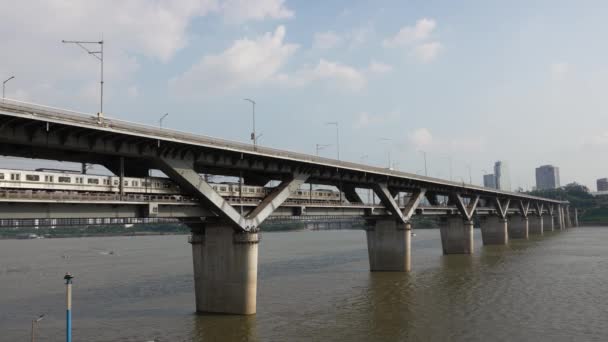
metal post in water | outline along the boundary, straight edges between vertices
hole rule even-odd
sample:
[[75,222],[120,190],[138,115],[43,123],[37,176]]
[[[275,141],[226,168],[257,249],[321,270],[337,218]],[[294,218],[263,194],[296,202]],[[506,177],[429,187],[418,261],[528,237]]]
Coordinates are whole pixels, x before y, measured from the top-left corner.
[[72,342],[72,332],[71,334],[72,326],[71,318],[72,296],[72,279],[74,278],[70,273],[66,273],[64,277],[66,286],[66,342]]
[[35,342],[35,336],[36,328],[36,324],[41,321],[44,317],[46,315],[42,314],[37,319],[33,320],[32,319],[31,336],[31,342]]

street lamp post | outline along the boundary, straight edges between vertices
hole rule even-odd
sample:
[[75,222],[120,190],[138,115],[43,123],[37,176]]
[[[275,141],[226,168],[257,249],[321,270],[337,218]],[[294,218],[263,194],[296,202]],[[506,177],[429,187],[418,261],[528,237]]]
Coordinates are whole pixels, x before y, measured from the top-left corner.
[[[100,109],[99,116],[103,116],[103,99],[104,77],[104,40],[96,41],[70,41],[62,40],[62,43],[71,44],[76,44],[84,50],[90,55],[91,55],[97,59],[101,62],[100,77]],[[88,49],[85,45],[89,45],[92,44],[96,44],[100,45],[100,50],[96,51],[92,51]]]
[[12,76],[7,79],[3,81],[2,92],[2,97],[4,100],[5,96],[5,87],[6,83],[15,78],[15,76]]
[[391,159],[391,149],[390,142],[393,140],[389,138],[380,138],[379,140],[384,142],[388,142],[389,144],[387,151],[387,158],[388,156],[387,163],[388,161],[387,168],[390,170],[392,166]]
[[254,149],[255,151],[257,144],[256,128],[255,119],[255,107],[256,103],[254,100],[247,98],[246,98],[243,100],[250,102],[252,105],[252,118],[253,130],[251,134],[251,139],[253,143]]
[[163,120],[169,115],[169,113],[165,113],[164,116],[163,114],[159,120],[159,129],[163,130],[162,129]]
[[32,320],[31,335],[31,342],[34,342],[35,340],[35,338],[36,324],[41,321],[44,317],[46,315],[42,314],[36,319]]
[[419,152],[423,154],[424,162],[424,168],[425,176],[428,176],[427,161],[427,155],[425,151],[421,150]]
[[336,143],[337,159],[339,162],[340,158],[340,153],[339,134],[339,123],[337,122],[326,122],[326,125],[335,125],[336,129]]

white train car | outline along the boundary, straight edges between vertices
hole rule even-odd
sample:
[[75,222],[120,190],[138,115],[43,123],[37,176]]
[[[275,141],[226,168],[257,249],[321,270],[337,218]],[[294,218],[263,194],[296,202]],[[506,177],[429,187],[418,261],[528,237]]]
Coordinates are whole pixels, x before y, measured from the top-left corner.
[[[212,184],[213,189],[219,193],[222,197],[241,198],[239,197],[248,198],[263,198],[274,189],[270,187],[248,186],[244,185],[242,187],[242,196],[238,183],[223,183],[219,184]],[[312,198],[311,195],[310,190],[305,190],[301,189],[294,192],[289,198],[300,200],[329,201],[333,202],[340,201],[340,192],[324,189],[312,190]]]
[[[105,192],[116,193],[120,192],[120,177],[114,176],[93,175],[65,172],[31,171],[21,170],[0,169],[0,189],[40,190],[51,191],[94,192]],[[169,180],[164,178],[152,177],[141,178],[123,177],[124,187],[124,193],[175,194],[180,194],[179,187]]]
[[[93,193],[97,192],[120,193],[120,177],[112,176],[83,174],[67,171],[62,172],[45,170],[32,171],[24,170],[0,169],[0,189],[36,191],[56,191]],[[138,178],[128,177],[123,177],[124,187],[124,192],[128,194],[153,194],[176,195],[181,193],[179,187],[167,178],[153,177]],[[233,198],[261,199],[274,190],[272,187],[250,186],[245,185],[241,186],[236,183],[211,183],[212,187],[223,197]],[[310,190],[299,189],[291,195],[289,199],[302,200],[326,201],[333,202],[340,201],[340,192],[324,189],[312,190],[312,197]]]

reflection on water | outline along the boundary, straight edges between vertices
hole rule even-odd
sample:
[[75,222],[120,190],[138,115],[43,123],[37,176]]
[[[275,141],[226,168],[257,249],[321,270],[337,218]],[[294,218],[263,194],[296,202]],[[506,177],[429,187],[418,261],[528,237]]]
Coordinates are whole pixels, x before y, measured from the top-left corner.
[[562,232],[550,232],[524,240],[512,240],[508,246],[482,246],[479,231],[475,232],[475,255],[442,256],[438,230],[418,230],[413,242],[413,269],[411,273],[369,272],[364,231],[326,231],[264,234],[260,247],[258,314],[253,316],[194,315],[191,252],[184,236],[132,237],[0,241],[0,341],[28,340],[31,319],[41,313],[47,314],[39,326],[39,341],[62,341],[64,319],[63,275],[67,270],[76,275],[74,286],[74,339],[90,341],[326,341],[330,340],[369,341],[443,341],[450,340],[535,341],[608,340],[608,330],[604,317],[608,309],[608,250],[603,242],[608,241],[608,229],[581,228]]

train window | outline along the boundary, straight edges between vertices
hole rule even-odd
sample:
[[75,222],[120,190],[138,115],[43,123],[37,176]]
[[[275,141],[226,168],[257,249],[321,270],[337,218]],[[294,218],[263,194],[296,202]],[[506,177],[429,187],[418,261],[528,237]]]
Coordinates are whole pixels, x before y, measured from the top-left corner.
[[0,173],[0,180],[3,180],[4,178],[4,173]]
[[84,182],[84,178],[82,177],[76,177],[75,179],[77,184],[83,184]]
[[169,188],[171,187],[171,184],[167,183],[164,183],[164,188],[168,189]]
[[26,180],[29,181],[39,181],[40,179],[41,178],[37,175],[35,175],[27,174],[26,176]]
[[249,188],[249,192],[252,193],[256,192],[255,191],[255,189],[253,188]]
[[217,186],[213,186],[213,188],[212,186],[213,190],[217,190]]
[[94,178],[88,178],[87,181],[88,184],[99,184],[99,180]]
[[142,184],[142,186],[147,187],[148,187],[152,184],[148,181],[143,181]]
[[54,182],[54,176],[45,175],[45,182],[52,182],[50,183]]
[[158,182],[156,182],[155,185],[157,188],[160,188],[160,183]]
[[226,191],[226,187],[220,187],[220,191]]
[[128,186],[128,181],[124,181],[124,186]]
[[297,195],[302,195],[302,191],[297,191]]
[[109,180],[105,179],[103,179],[103,184],[105,185],[109,185]]
[[119,184],[119,180],[114,180],[113,184],[115,185],[113,186],[118,186]]
[[69,177],[60,177],[62,176],[58,177],[58,182],[61,183],[71,183],[71,178]]
[[132,186],[137,187],[138,186],[138,182],[136,181],[132,181]]
[[16,174],[15,173],[11,174],[11,180],[15,181],[19,181],[20,179],[20,174]]

